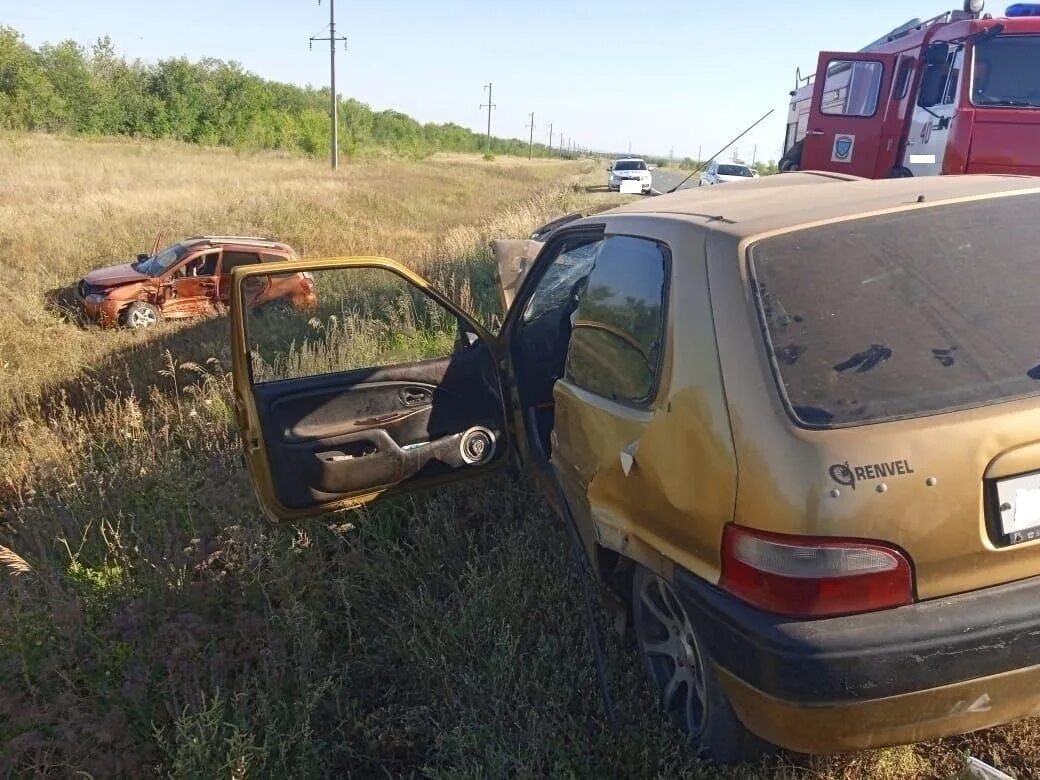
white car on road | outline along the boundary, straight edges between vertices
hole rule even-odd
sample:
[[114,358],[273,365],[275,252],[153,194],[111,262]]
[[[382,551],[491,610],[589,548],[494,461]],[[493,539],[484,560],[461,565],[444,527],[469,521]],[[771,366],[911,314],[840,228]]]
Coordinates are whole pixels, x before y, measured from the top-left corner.
[[713,163],[700,175],[699,186],[708,186],[730,182],[750,180],[757,177],[758,173],[747,165],[738,164]]
[[652,179],[651,174],[653,167],[648,165],[642,158],[625,158],[615,160],[608,168],[608,188],[612,191],[621,191],[623,182],[628,181],[638,185],[638,191],[644,193],[650,192]]

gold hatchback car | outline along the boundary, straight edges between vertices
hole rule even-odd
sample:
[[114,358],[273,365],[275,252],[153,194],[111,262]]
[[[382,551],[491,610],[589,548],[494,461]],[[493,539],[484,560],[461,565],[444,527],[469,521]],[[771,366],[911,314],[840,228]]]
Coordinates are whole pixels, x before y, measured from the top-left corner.
[[[529,240],[497,243],[506,313],[496,334],[432,286],[400,264],[383,258],[334,258],[234,269],[232,332],[237,413],[252,479],[267,514],[282,521],[361,505],[395,493],[481,475],[516,457],[578,530],[592,568],[627,604],[648,678],[703,756],[723,763],[754,758],[774,745],[805,752],[841,751],[922,740],[986,727],[1040,712],[1040,260],[1040,187],[1030,178],[983,176],[863,181],[831,174],[795,173],[728,187],[683,191],[552,224]],[[245,304],[253,275],[313,273],[320,305],[299,317],[263,318]]]

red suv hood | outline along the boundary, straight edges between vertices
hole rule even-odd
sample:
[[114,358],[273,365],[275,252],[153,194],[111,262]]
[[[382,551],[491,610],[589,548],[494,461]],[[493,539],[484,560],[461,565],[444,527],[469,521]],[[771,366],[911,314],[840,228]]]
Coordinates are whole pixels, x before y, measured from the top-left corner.
[[87,284],[104,287],[120,285],[144,280],[150,278],[146,275],[135,270],[128,263],[94,270],[83,277]]
[[1040,131],[1040,109],[980,108],[974,112],[974,118],[967,173],[994,173],[1036,175],[1040,174],[1040,145],[1036,140]]

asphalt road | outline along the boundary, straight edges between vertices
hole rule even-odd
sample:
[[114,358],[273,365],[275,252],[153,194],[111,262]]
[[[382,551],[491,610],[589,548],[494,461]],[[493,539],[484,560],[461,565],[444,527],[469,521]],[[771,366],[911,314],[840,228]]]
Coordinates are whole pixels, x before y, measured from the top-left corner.
[[[679,184],[691,171],[681,171],[677,169],[658,169],[652,172],[652,188],[660,193],[664,193]],[[697,186],[699,175],[694,175],[683,185],[683,189]]]

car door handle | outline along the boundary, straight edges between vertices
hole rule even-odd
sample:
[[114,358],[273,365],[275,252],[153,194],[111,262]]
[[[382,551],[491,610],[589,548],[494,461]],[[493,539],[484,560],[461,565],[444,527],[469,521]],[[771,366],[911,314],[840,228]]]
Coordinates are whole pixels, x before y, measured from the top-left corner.
[[412,387],[401,389],[399,396],[401,403],[407,407],[418,406],[430,403],[432,400],[432,393],[428,388]]

